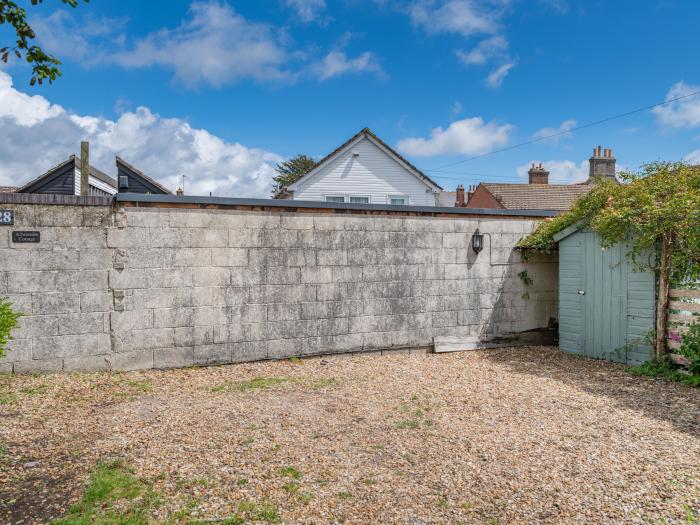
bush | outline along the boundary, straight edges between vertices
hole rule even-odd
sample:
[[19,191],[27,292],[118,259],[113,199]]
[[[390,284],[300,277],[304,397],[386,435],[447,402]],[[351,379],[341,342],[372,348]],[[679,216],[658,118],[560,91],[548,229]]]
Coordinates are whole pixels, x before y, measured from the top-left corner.
[[678,353],[691,359],[691,365],[688,367],[691,374],[700,376],[700,323],[694,323],[683,336],[680,348],[679,348]]
[[5,346],[11,338],[11,331],[16,325],[21,314],[13,310],[8,300],[0,297],[0,358],[4,356]]

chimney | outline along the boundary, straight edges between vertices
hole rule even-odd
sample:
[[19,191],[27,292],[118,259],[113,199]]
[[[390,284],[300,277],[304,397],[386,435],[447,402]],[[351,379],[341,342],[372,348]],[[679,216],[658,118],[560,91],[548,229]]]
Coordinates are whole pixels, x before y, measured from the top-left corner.
[[534,162],[528,172],[529,178],[529,184],[548,184],[548,180],[549,172],[545,170],[541,162],[536,166]]
[[176,191],[176,195],[180,196],[184,195],[184,191],[183,188],[179,187],[178,187]]
[[616,163],[616,159],[613,155],[612,149],[605,148],[603,149],[599,146],[593,150],[593,155],[589,160],[589,182],[596,177],[600,177],[617,180],[615,176]]
[[476,188],[476,186],[474,185],[470,185],[467,194],[467,198],[466,205],[468,205],[474,195]]
[[464,188],[461,184],[457,186],[456,192],[456,196],[455,207],[465,207],[465,195]]
[[81,183],[80,196],[89,196],[89,142],[83,140],[81,143],[81,164],[80,162]]

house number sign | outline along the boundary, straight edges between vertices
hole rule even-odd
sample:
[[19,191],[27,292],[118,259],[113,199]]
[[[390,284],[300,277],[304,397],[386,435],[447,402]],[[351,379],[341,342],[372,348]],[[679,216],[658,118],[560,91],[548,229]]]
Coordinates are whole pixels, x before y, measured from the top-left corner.
[[14,214],[12,210],[0,210],[0,225],[13,225],[14,223]]

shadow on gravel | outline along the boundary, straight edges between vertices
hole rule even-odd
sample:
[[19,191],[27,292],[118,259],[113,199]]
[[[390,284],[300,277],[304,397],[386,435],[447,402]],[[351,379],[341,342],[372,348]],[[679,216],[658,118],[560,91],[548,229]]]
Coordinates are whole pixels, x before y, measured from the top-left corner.
[[677,430],[695,437],[700,437],[700,389],[661,379],[654,379],[632,375],[626,366],[603,361],[565,354],[555,347],[532,347],[530,348],[505,348],[486,351],[483,355],[487,360],[506,366],[515,373],[526,374],[557,380],[588,393],[598,396],[604,396],[622,407],[640,412],[646,416],[672,424]]

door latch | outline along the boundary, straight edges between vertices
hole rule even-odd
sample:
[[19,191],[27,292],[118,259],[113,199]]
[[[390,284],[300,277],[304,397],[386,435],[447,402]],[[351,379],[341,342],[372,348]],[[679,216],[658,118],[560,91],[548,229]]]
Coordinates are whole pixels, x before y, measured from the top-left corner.
[[580,290],[580,289],[576,292],[580,295],[585,295],[585,291],[584,290]]

